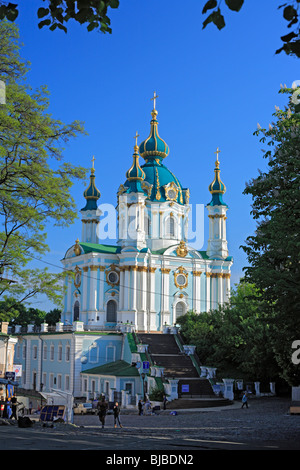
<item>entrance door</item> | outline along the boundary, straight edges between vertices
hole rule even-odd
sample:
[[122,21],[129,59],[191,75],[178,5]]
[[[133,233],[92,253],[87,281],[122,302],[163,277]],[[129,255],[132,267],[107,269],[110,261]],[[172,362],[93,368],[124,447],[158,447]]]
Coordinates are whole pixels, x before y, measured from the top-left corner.
[[115,301],[113,300],[109,300],[107,304],[107,322],[112,323],[116,323],[117,321],[117,305]]

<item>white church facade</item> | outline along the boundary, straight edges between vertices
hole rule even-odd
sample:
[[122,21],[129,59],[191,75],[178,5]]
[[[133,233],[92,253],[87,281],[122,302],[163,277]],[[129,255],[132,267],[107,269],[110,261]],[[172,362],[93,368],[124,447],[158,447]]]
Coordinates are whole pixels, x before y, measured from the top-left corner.
[[[91,170],[89,186],[84,193],[87,205],[81,210],[82,224],[82,234],[75,244],[68,249],[62,262],[64,269],[74,272],[76,277],[66,276],[66,291],[61,321],[68,325],[80,320],[89,330],[114,329],[120,324],[129,323],[139,332],[161,332],[165,325],[175,325],[177,318],[190,310],[199,313],[213,309],[227,301],[230,291],[230,271],[233,261],[228,252],[226,234],[227,204],[222,200],[226,189],[220,177],[218,148],[213,181],[209,186],[211,200],[207,207],[209,222],[209,237],[206,251],[201,251],[189,246],[187,240],[190,206],[190,191],[182,185],[165,164],[169,151],[168,145],[158,134],[157,112],[154,99],[149,136],[138,146],[136,142],[130,168],[126,173],[126,181],[119,186],[117,197],[118,236],[116,245],[99,244],[97,229],[101,214],[98,208],[100,193],[96,186],[94,164]],[[140,158],[145,161],[141,165]]]

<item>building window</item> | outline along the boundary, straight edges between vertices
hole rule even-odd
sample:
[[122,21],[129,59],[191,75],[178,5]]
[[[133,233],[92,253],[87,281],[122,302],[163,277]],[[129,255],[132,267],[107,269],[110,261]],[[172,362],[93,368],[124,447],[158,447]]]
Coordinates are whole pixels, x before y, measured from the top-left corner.
[[62,361],[62,346],[61,343],[58,347],[58,361]]
[[66,375],[65,378],[65,389],[66,391],[70,391],[70,379],[69,375]]
[[66,358],[66,362],[69,362],[70,360],[70,345],[67,345],[66,348],[65,354]]
[[175,235],[175,220],[173,216],[171,216],[167,218],[166,231],[166,236],[169,237],[174,237]]
[[58,374],[57,379],[57,387],[60,391],[61,390],[62,384],[62,378],[61,374]]
[[75,301],[74,308],[74,316],[73,314],[74,321],[79,321],[79,316],[80,306],[79,301]]
[[53,361],[54,361],[54,347],[53,343],[50,347],[50,360]]
[[180,316],[184,315],[185,313],[185,304],[182,302],[178,302],[176,306],[176,319]]
[[33,349],[33,359],[37,359],[37,346],[34,346]]
[[47,351],[48,347],[47,349],[47,344],[44,344],[43,349],[43,359],[46,360],[47,360]]
[[106,362],[110,363],[115,361],[115,347],[111,346],[107,346],[106,351]]
[[115,323],[117,320],[117,305],[115,301],[113,300],[109,300],[107,304],[107,322],[111,322]]

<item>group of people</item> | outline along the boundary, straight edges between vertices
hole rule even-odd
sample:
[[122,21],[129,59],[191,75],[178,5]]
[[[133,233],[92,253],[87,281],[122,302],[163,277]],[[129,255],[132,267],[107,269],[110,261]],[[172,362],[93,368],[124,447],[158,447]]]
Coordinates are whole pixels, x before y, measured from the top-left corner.
[[[106,417],[109,406],[107,401],[106,400],[104,395],[103,395],[97,404],[97,410],[99,418],[99,419],[102,425],[102,430],[103,428],[104,430]],[[118,424],[121,429],[123,427],[120,421],[120,408],[118,402],[115,402],[113,409],[114,421],[114,426],[116,429]]]
[[3,396],[1,397],[0,402],[0,416],[1,418],[12,419],[18,419],[17,414],[17,406],[18,404],[17,399],[15,395],[14,395],[9,399],[5,400]]
[[[153,409],[151,403],[148,398],[144,400],[145,401],[139,400],[138,405],[138,414],[141,415],[146,415],[155,414],[155,410],[153,406]],[[168,402],[166,395],[164,395],[163,398],[163,409],[166,410],[166,406]]]

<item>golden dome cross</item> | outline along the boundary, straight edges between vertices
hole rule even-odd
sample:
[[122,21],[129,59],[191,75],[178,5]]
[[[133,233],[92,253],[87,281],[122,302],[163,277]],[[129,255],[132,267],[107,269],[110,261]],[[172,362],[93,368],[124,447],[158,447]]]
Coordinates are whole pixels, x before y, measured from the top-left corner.
[[137,139],[139,136],[138,132],[136,130],[136,135],[134,136],[135,140],[136,140],[135,145],[138,146],[137,141]]
[[156,97],[157,99],[159,95],[156,95],[156,94],[155,90],[154,93],[153,98],[150,99],[154,101],[153,106],[154,111],[156,108],[155,109],[156,105]]
[[217,156],[217,162],[218,160],[218,156],[221,151],[220,152],[219,148],[218,146],[216,152],[214,152]]

